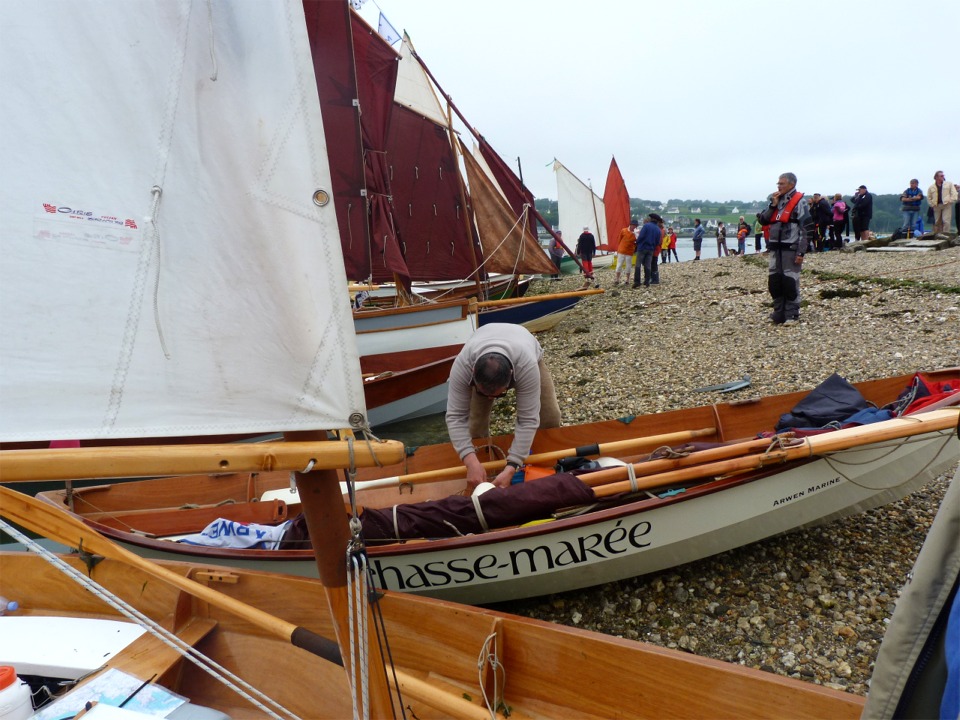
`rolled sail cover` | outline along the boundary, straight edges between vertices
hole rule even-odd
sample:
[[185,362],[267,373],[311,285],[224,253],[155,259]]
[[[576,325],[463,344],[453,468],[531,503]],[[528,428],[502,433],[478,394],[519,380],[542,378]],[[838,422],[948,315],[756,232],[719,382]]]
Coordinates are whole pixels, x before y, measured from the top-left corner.
[[[360,516],[364,538],[368,541],[390,541],[400,538],[436,538],[481,533],[485,530],[472,498],[457,495],[439,500],[400,505],[383,509],[365,508]],[[592,503],[596,499],[592,489],[570,473],[560,473],[537,480],[489,490],[477,498],[487,529],[502,528],[549,517],[552,512],[560,508]]]

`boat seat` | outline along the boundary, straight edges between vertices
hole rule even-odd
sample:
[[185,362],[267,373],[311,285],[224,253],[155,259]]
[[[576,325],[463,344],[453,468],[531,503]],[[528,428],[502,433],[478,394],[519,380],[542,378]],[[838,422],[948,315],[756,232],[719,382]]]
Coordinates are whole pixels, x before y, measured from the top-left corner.
[[[33,615],[0,616],[0,664],[14,666],[19,674],[38,675],[74,680],[102,666],[107,661],[119,655],[145,634],[144,629],[134,623],[120,620]],[[56,643],[37,641],[43,638],[56,638]]]
[[237,503],[191,508],[173,508],[119,513],[87,514],[85,518],[116,530],[141,533],[152,536],[166,536],[195,533],[199,531],[215,520],[222,518],[238,522],[274,525],[286,520],[288,516],[287,502],[277,499],[257,502]]
[[[120,629],[128,628],[141,634],[105,661],[96,647],[86,653],[88,667],[79,675],[71,675],[69,679],[84,678],[77,685],[43,710],[50,713],[54,708],[71,710],[67,716],[72,716],[95,691],[93,683],[112,671],[119,671],[142,681],[155,681],[162,684],[165,676],[184,660],[183,655],[155,636],[134,623],[102,619],[30,616],[16,619],[42,621],[47,624],[52,620],[68,621],[80,638],[97,638],[100,646]],[[210,618],[189,615],[174,634],[185,644],[194,647],[216,627],[217,622]],[[215,709],[193,704],[188,701],[166,716],[176,720],[229,720],[228,716]],[[94,706],[85,716],[115,720],[154,717],[113,707],[108,704],[101,703]],[[49,664],[44,668],[34,667],[34,673],[46,677],[65,677],[58,667]],[[35,634],[32,642],[42,649],[46,657],[51,657],[51,646],[60,646],[61,635],[51,635],[56,641],[37,644]],[[161,624],[168,629],[174,623],[172,614]],[[68,657],[81,654],[72,651],[74,643],[65,648]],[[91,685],[85,693],[82,688]]]
[[[276,489],[264,491],[260,497],[260,502],[264,502],[278,500],[284,501],[288,504],[300,504],[300,498],[297,488],[292,490],[288,487],[284,487]],[[348,491],[347,484],[343,482],[340,483],[341,494],[346,495]]]
[[[115,668],[142,679],[147,679],[155,675],[159,678],[184,658],[181,654],[151,633],[144,633],[105,663],[105,668]],[[182,642],[194,647],[216,627],[217,621],[207,617],[191,616],[174,632]],[[163,624],[168,629],[172,623],[172,615]]]

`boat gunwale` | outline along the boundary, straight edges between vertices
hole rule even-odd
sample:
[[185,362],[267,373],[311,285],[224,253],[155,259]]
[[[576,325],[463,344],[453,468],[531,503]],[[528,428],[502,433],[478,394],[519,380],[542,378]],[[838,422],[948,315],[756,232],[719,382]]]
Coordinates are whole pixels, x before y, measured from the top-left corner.
[[[700,499],[721,491],[748,484],[820,460],[814,455],[710,480],[685,488],[685,492],[665,498],[647,497],[569,517],[532,525],[496,529],[483,533],[441,538],[412,538],[384,544],[370,543],[366,549],[372,558],[419,554],[485,545],[494,545],[544,536],[629,516],[638,515],[675,504]],[[128,531],[118,530],[78,514],[84,522],[111,538],[147,549],[178,555],[207,558],[291,561],[300,561],[313,556],[313,549],[289,549],[275,550],[224,548],[185,545]],[[723,437],[722,408],[733,408],[758,401],[747,400],[682,409],[676,412],[712,410],[717,423],[717,436]],[[41,492],[38,497],[66,512],[65,503],[65,489]],[[953,377],[960,372],[960,367],[922,373],[928,377],[942,375]],[[868,381],[886,384],[910,380],[911,374]],[[113,487],[107,484],[72,490],[74,496]],[[802,391],[769,398],[807,395],[809,391]],[[939,431],[929,431],[912,437],[934,434]],[[610,420],[585,425],[604,424]]]

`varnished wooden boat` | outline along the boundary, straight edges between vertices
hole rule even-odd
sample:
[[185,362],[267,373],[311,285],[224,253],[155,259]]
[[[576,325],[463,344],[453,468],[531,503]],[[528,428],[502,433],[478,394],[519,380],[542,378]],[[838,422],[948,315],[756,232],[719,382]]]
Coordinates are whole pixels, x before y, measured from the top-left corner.
[[[957,460],[960,449],[956,434],[958,411],[948,409],[926,414],[937,423],[925,427],[917,416],[838,431],[808,438],[798,448],[780,448],[757,438],[806,395],[795,393],[540,431],[534,440],[532,461],[548,467],[565,455],[614,456],[638,459],[663,444],[681,448],[691,440],[721,444],[683,457],[638,464],[636,474],[646,483],[639,493],[573,516],[544,516],[541,522],[461,536],[371,546],[371,566],[382,587],[474,603],[485,603],[557,592],[661,570],[805,526],[824,523],[902,498]],[[93,527],[149,557],[192,559],[299,574],[315,574],[311,550],[265,550],[199,547],[164,539],[197,532],[218,517],[274,525],[299,513],[299,498],[284,473],[201,475],[186,483],[162,478],[80,489],[47,491],[39,496],[59,508],[74,512]],[[409,449],[401,464],[357,470],[359,504],[370,509],[448,497],[465,489],[462,469],[451,446],[443,444]],[[865,398],[879,406],[892,402],[913,380],[909,375],[856,384]],[[924,374],[931,381],[951,380],[960,387],[960,373],[954,369]],[[503,457],[512,437],[495,437],[493,457]],[[620,484],[607,486],[629,492],[628,481],[614,478]]]
[[[482,697],[496,697],[496,682],[512,718],[641,718],[692,717],[769,718],[781,716],[785,706],[794,718],[858,718],[864,698],[764,672],[626,640],[440,601],[390,593],[378,600],[397,680],[390,680],[396,708],[404,707],[409,718],[491,718]],[[245,680],[285,710],[267,704],[277,717],[346,718],[352,714],[350,685],[342,667],[299,648],[241,616],[234,615],[117,560],[106,559],[89,570],[90,578],[202,655]],[[36,639],[50,665],[59,651],[73,650],[68,632],[51,636],[51,618],[82,625],[105,619],[128,621],[114,609],[43,560],[28,553],[0,552],[0,594],[19,600],[20,611],[0,618],[0,636],[11,639],[16,625],[36,628]],[[335,635],[319,581],[196,564],[170,563],[162,567],[250,606],[268,612],[283,623],[329,638]],[[114,668],[188,698],[193,705],[219,710],[235,720],[269,716],[151,635],[145,634],[101,660],[88,682]],[[20,648],[0,642],[0,666],[18,662]],[[84,577],[88,570],[75,555],[65,561]]]

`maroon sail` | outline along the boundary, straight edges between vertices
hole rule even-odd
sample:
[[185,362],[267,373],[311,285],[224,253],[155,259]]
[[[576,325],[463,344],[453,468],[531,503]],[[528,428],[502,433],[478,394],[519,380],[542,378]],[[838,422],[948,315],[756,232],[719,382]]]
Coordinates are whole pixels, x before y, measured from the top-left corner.
[[399,56],[382,37],[354,13],[353,18],[354,51],[358,93],[361,110],[361,128],[364,152],[364,166],[369,210],[370,250],[369,273],[355,279],[371,279],[376,282],[399,280],[409,288],[410,272],[401,251],[391,205],[391,188],[389,178],[389,165],[386,153],[397,75]]
[[476,277],[482,257],[474,237],[472,222],[463,201],[458,165],[446,128],[395,102],[387,146],[394,215],[410,277],[416,280],[453,280]]
[[343,3],[323,0],[304,0],[304,9],[314,66],[325,134],[328,139],[328,155],[332,179],[333,200],[338,220],[345,271],[348,279],[363,280],[375,275],[393,280],[395,275],[408,282],[407,271],[390,218],[387,176],[383,154],[390,121],[392,100],[396,79],[397,54]]

